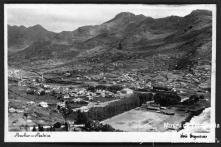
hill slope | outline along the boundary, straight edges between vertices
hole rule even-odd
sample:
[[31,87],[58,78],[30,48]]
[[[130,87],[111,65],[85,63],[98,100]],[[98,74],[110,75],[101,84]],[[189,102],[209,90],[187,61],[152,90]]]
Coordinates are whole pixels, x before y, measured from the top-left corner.
[[[59,33],[55,33],[48,31],[39,25],[27,28],[23,26],[8,26],[8,42],[10,50],[18,50],[17,52],[9,56],[9,64],[17,66],[24,65],[30,66],[30,62],[35,63],[42,61],[41,65],[48,62],[44,61],[53,60],[55,62],[62,62],[63,67],[71,68],[76,64],[93,64],[105,66],[115,63],[118,64],[124,64],[126,68],[147,68],[166,69],[170,68],[177,69],[183,69],[202,60],[210,61],[211,55],[212,14],[210,11],[202,10],[196,10],[184,17],[172,16],[156,19],[141,15],[137,15],[127,12],[123,12],[117,15],[112,19],[100,25],[88,26],[84,26],[72,31],[67,31]],[[155,66],[157,62],[159,67]],[[134,67],[131,65],[137,65]]]

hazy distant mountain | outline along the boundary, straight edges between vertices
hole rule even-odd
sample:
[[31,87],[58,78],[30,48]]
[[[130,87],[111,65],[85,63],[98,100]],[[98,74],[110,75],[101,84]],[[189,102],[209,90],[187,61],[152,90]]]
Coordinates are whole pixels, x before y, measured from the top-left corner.
[[[203,58],[205,59],[210,58],[211,52],[212,16],[212,12],[205,10],[196,10],[184,17],[172,16],[156,19],[142,15],[137,15],[127,12],[123,12],[117,15],[112,19],[100,25],[88,26],[84,26],[72,31],[64,31],[60,33],[55,33],[48,31],[40,25],[36,25],[32,27],[16,26],[12,26],[8,25],[8,45],[10,50],[20,50],[16,53],[15,53],[9,57],[9,62],[21,61],[29,59],[31,60],[48,59],[55,59],[70,60],[77,57],[85,57],[89,60],[95,58],[102,60],[103,57],[107,58],[113,58],[120,55],[131,57],[138,57],[136,58],[151,56],[158,54],[163,54],[169,57],[176,54],[181,55],[186,58]],[[119,58],[120,60],[124,58]]]

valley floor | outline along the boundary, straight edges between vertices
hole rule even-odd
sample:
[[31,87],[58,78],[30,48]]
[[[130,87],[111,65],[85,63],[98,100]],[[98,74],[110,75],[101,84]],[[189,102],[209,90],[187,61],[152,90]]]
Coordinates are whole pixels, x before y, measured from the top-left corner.
[[[55,78],[50,81],[40,81],[42,76],[31,74],[25,71],[18,72],[14,69],[10,70],[8,89],[9,94],[8,101],[8,119],[9,131],[22,131],[33,130],[33,127],[38,128],[42,126],[54,130],[55,124],[58,123],[63,126],[68,122],[68,131],[96,131],[104,129],[104,126],[112,131],[147,132],[157,132],[178,131],[183,129],[182,125],[194,119],[206,108],[210,107],[210,65],[201,65],[196,67],[192,73],[181,71],[161,71],[150,74],[142,74],[130,72],[122,73],[104,73],[97,75],[75,75],[68,71],[57,74],[45,74],[44,76],[49,79]],[[154,105],[154,109],[150,109],[149,101],[153,100],[149,94],[158,92],[151,92],[152,87],[163,87],[178,94],[181,98],[181,105],[177,105],[164,107]],[[192,95],[203,96],[196,102],[191,102],[187,105],[183,105],[182,102],[188,100]],[[99,129],[85,127],[87,118],[92,118],[92,124],[96,124]],[[139,95],[140,91],[146,93],[146,99],[141,101]],[[21,80],[20,72],[26,79]],[[64,127],[63,131],[67,130]]]

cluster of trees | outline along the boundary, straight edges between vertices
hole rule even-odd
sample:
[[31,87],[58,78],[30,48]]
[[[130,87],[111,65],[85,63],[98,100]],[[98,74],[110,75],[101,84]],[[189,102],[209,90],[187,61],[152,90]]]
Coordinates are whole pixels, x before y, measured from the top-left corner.
[[110,132],[117,131],[109,125],[107,124],[103,124],[96,120],[92,120],[88,118],[88,116],[84,113],[80,112],[82,111],[77,111],[77,115],[76,124],[85,124],[85,128],[84,129],[88,131],[108,131]]
[[92,120],[94,121],[88,121],[85,125],[86,129],[89,131],[99,131],[110,132],[117,131],[109,125],[107,124],[103,124],[98,121]]
[[119,85],[106,86],[104,85],[98,85],[96,86],[90,86],[86,89],[89,91],[94,92],[99,89],[101,90],[105,90],[115,93],[118,91],[122,90],[123,87]]
[[155,94],[153,98],[155,103],[160,104],[162,106],[166,106],[175,105],[179,103],[180,103],[181,99],[182,98],[175,93],[173,92],[159,92]]

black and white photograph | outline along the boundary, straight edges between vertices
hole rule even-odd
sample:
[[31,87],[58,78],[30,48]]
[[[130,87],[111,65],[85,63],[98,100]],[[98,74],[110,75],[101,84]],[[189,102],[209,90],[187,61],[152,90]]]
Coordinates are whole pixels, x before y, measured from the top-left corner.
[[149,4],[4,4],[5,49],[5,142],[154,142],[215,142],[215,94],[216,50],[216,4],[182,4],[172,5],[163,4],[159,5]]

